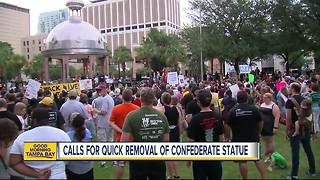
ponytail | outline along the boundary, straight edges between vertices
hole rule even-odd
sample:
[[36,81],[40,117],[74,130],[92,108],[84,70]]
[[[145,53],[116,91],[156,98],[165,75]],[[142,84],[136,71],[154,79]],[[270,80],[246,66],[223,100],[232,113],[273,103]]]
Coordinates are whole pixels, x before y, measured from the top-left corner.
[[82,141],[82,140],[85,136],[85,132],[86,128],[84,126],[85,120],[79,113],[73,120],[71,124],[72,126],[75,130],[75,137],[77,141]]

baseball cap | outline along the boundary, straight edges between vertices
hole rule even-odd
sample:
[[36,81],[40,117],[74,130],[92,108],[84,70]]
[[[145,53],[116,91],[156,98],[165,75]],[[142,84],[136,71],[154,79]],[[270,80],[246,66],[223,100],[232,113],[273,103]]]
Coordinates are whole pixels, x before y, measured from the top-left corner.
[[101,85],[101,84],[95,88],[97,89],[95,90],[99,90],[106,89],[106,86],[105,85]]
[[74,90],[69,91],[68,96],[71,97],[77,97],[78,95],[78,94],[77,90],[73,89]]
[[50,106],[53,105],[53,99],[50,97],[46,97],[42,99],[43,100],[38,103],[42,104],[46,106]]

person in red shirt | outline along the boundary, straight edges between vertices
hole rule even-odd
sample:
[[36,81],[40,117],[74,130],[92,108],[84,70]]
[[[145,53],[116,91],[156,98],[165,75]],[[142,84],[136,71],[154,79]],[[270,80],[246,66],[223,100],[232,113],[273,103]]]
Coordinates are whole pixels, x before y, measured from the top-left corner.
[[[114,129],[115,133],[115,140],[116,142],[120,142],[121,137],[122,133],[122,130],[126,116],[131,112],[138,109],[141,108],[131,103],[133,93],[131,89],[125,89],[122,95],[123,103],[114,107],[111,113],[110,120],[110,126]],[[123,176],[124,170],[124,161],[118,161],[117,164],[115,179],[119,179]]]
[[136,94],[136,97],[132,103],[135,105],[138,105],[136,106],[141,107],[141,102],[139,89]]

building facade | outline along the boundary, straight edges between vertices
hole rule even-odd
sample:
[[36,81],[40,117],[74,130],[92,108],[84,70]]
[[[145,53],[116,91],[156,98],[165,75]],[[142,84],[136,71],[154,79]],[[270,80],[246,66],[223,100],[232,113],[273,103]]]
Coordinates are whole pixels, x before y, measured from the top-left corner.
[[39,15],[38,28],[38,33],[48,33],[57,25],[67,20],[69,16],[68,10],[66,9],[62,9],[64,10],[60,10],[48,12],[42,13]]
[[17,6],[1,2],[0,3],[0,41],[7,42],[12,46],[14,53],[21,54],[22,54],[21,43],[21,38],[25,37],[30,35],[30,16],[29,9],[22,8]]
[[[82,9],[82,16],[83,20],[95,26],[105,37],[108,49],[110,50],[113,55],[115,49],[116,49],[120,46],[125,46],[130,49],[134,58],[134,49],[141,45],[148,32],[152,28],[156,28],[167,33],[177,33],[180,29],[180,0],[103,0],[98,1],[93,1]],[[128,63],[128,67],[133,69],[133,78],[135,78],[135,71],[140,68],[144,68],[142,64],[137,62],[134,59],[133,63]]]
[[21,39],[22,53],[22,55],[24,55],[26,59],[26,60],[30,62],[33,58],[35,56],[39,54],[46,49],[45,43],[46,37],[47,39],[47,34],[40,34],[32,36],[27,36]]

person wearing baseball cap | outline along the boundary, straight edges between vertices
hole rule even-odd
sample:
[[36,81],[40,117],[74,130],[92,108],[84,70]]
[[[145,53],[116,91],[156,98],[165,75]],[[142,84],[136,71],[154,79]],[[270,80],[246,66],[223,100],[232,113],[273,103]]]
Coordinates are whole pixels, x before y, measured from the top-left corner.
[[50,126],[58,128],[64,130],[64,127],[65,121],[61,113],[53,107],[54,103],[53,99],[50,97],[46,97],[42,99],[43,100],[39,102],[39,107],[46,109],[49,111],[49,121],[48,121]]

